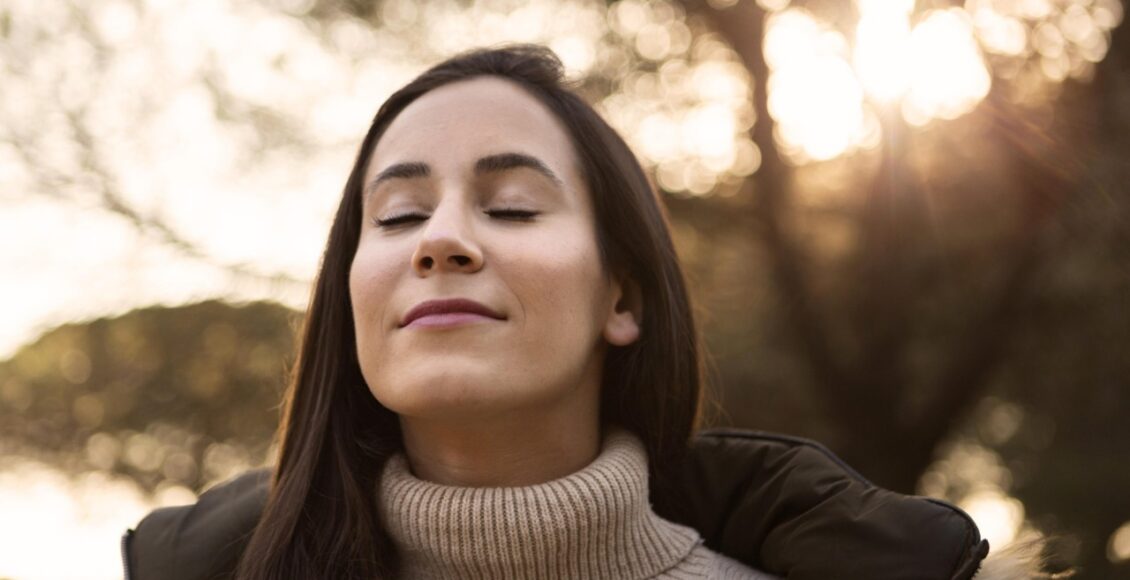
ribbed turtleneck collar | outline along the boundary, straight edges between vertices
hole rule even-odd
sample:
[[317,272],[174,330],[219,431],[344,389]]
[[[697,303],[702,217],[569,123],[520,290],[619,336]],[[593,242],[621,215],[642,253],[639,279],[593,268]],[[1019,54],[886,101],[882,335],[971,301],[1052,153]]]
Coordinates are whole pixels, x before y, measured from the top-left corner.
[[606,431],[599,456],[586,467],[562,478],[526,487],[492,488],[453,487],[420,480],[411,473],[403,453],[388,459],[381,478],[379,502],[383,523],[400,552],[403,578],[572,578],[613,579],[649,578],[681,562],[700,541],[696,530],[661,519],[651,509],[648,499],[647,455],[639,439],[625,429],[613,427]]

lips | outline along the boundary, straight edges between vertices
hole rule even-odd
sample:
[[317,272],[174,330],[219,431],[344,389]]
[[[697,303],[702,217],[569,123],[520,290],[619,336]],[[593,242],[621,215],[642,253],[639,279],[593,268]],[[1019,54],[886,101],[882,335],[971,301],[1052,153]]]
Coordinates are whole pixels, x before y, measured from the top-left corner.
[[432,316],[447,315],[476,315],[504,321],[505,316],[471,299],[455,299],[431,300],[420,303],[411,309],[404,317],[400,324],[402,328],[421,318]]

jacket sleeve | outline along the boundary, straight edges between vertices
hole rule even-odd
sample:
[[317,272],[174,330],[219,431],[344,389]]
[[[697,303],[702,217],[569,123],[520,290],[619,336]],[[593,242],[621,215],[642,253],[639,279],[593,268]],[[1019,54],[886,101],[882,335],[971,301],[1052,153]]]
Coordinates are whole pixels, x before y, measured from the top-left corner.
[[821,445],[805,439],[750,431],[726,429],[705,431],[696,438],[682,472],[685,503],[673,518],[698,529],[709,547],[753,567],[794,580],[870,579],[875,580],[970,580],[989,550],[970,517],[958,508],[943,501],[899,494],[874,486]]
[[270,476],[269,470],[261,469],[248,472],[203,493],[194,505],[161,508],[152,512],[140,521],[134,530],[128,531],[123,539],[123,559],[126,580],[216,580],[231,578],[265,504]]

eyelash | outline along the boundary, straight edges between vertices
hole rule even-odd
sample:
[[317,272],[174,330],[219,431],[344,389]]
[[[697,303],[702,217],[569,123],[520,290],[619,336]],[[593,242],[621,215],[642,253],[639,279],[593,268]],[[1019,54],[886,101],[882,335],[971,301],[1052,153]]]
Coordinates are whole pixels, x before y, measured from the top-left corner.
[[[407,224],[416,221],[422,221],[430,217],[425,214],[417,212],[410,212],[394,215],[386,218],[372,217],[373,224],[378,227],[389,228]],[[490,210],[484,211],[488,216],[501,218],[513,221],[531,221],[540,213],[535,211],[508,208]]]
[[503,208],[501,209],[488,210],[484,213],[491,217],[499,217],[514,221],[530,221],[540,213],[532,210],[527,210],[512,208]]
[[393,227],[404,224],[412,221],[425,219],[428,216],[418,213],[411,213],[399,214],[386,218],[373,217],[372,220],[374,225],[378,227]]

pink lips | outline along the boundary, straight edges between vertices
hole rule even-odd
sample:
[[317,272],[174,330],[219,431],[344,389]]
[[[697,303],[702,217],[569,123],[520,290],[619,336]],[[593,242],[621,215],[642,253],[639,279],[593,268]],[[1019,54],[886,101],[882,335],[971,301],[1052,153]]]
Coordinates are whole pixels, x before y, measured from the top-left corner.
[[405,316],[400,325],[401,329],[408,326],[419,327],[442,327],[459,325],[486,319],[505,320],[504,316],[477,302],[466,299],[446,299],[425,301],[412,308]]

